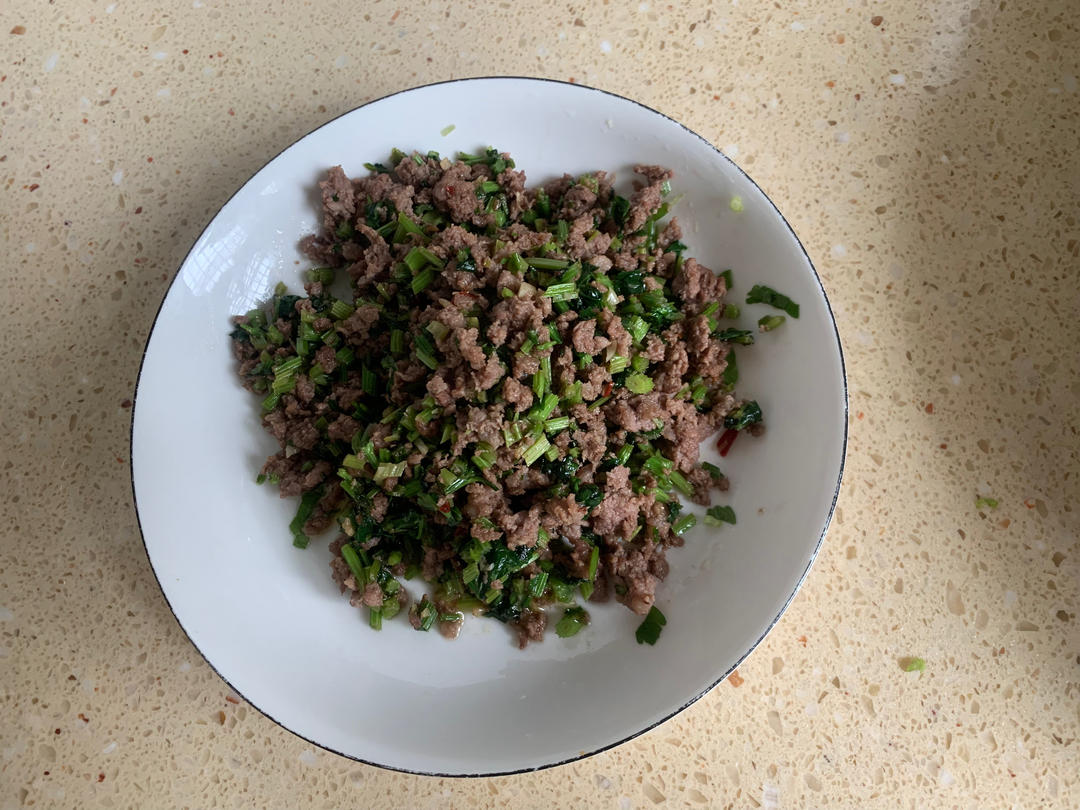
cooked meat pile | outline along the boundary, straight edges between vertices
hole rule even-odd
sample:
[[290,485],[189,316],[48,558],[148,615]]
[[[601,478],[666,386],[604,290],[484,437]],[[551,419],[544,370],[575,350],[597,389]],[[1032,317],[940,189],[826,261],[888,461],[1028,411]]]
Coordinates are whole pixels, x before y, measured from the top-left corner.
[[[455,635],[466,611],[511,623],[522,646],[543,637],[549,610],[559,608],[558,635],[574,635],[589,619],[577,601],[619,600],[637,614],[648,614],[668,569],[665,554],[695,522],[677,496],[708,505],[711,489],[727,489],[719,469],[699,462],[699,444],[720,428],[760,430],[757,403],[735,400],[731,342],[752,343],[748,331],[724,328],[726,279],[687,256],[676,219],[667,220],[671,171],[657,166],[635,166],[642,179],[629,199],[617,195],[603,170],[530,188],[509,155],[491,150],[455,160],[395,150],[388,165],[366,164],[370,174],[353,180],[335,166],[322,183],[323,229],[301,243],[314,263],[304,297],[286,294],[281,284],[269,305],[234,319],[233,346],[244,386],[264,397],[262,422],[282,445],[259,476],[279,485],[281,496],[303,496],[292,529],[297,546],[337,521],[343,533],[333,544],[333,577],[369,615],[373,628],[405,609],[414,628]],[[432,592],[410,606],[400,580],[420,576]],[[330,294],[337,269],[348,275],[352,301]]]

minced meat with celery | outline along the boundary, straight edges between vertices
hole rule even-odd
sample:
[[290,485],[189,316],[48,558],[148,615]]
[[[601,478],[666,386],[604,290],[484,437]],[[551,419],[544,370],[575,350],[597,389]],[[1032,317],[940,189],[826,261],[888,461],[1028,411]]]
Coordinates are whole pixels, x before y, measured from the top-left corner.
[[[388,164],[366,164],[369,175],[352,180],[335,166],[322,183],[323,229],[302,241],[303,251],[320,266],[309,272],[305,296],[287,295],[281,284],[268,306],[236,318],[233,344],[244,386],[262,396],[263,424],[283,448],[266,462],[260,477],[278,485],[282,496],[303,496],[292,529],[297,546],[337,521],[344,535],[333,543],[333,576],[355,605],[366,605],[373,628],[405,610],[413,627],[455,635],[466,612],[491,616],[515,627],[521,646],[543,637],[549,612],[560,636],[574,635],[589,619],[577,601],[616,599],[653,622],[656,588],[668,571],[665,554],[695,522],[677,496],[708,505],[711,489],[726,489],[726,480],[715,466],[699,462],[699,443],[722,427],[760,430],[761,409],[735,399],[731,343],[752,343],[750,332],[722,327],[727,280],[686,255],[677,220],[667,219],[672,171],[656,166],[636,166],[640,180],[629,199],[617,195],[606,172],[561,177],[530,189],[509,155],[491,149],[455,160],[395,150]],[[431,595],[410,604],[400,580],[418,577],[431,584]],[[351,281],[352,301],[329,293],[338,267]]]

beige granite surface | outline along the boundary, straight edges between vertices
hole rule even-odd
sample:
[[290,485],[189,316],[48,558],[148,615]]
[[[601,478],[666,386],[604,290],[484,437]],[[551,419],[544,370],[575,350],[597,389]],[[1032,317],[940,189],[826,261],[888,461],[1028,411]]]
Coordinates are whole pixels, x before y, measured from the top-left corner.
[[[1079,807],[1080,803],[1080,362],[1080,34],[1074,0],[916,2],[630,2],[374,3],[90,0],[7,0],[0,4],[0,215],[3,384],[0,405],[0,808],[310,807],[314,808],[661,807]],[[845,482],[832,530],[814,571],[782,622],[733,678],[671,722],[616,750],[545,773],[460,782],[390,773],[314,749],[234,698],[185,638],[158,591],[138,536],[127,467],[130,406],[142,346],[177,263],[219,206],[261,164],[304,132],[371,98],[432,80],[486,74],[533,74],[583,82],[633,97],[684,121],[741,163],[788,216],[823,275],[847,353],[851,396],[851,441]],[[910,655],[926,659],[923,673],[902,671]]]

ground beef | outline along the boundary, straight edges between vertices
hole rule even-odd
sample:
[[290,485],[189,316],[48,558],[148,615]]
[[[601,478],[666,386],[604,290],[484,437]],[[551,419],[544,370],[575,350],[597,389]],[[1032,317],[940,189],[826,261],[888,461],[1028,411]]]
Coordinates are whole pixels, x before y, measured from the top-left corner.
[[399,161],[394,170],[394,175],[400,183],[417,187],[429,186],[442,175],[442,171],[439,162],[427,157],[418,162],[411,159]]
[[591,259],[598,256],[603,256],[609,249],[613,236],[595,230],[594,216],[590,213],[585,213],[575,219],[571,225],[567,242],[567,254],[576,259]]
[[491,324],[487,332],[488,339],[497,347],[504,344],[511,333],[522,336],[529,330],[540,330],[545,320],[552,312],[551,299],[540,295],[530,295],[501,301],[491,311]]
[[449,214],[452,220],[459,223],[470,221],[478,205],[476,193],[476,181],[470,178],[471,172],[469,168],[461,164],[454,164],[433,185],[432,198],[437,207]]
[[631,353],[632,343],[631,336],[624,326],[621,318],[617,317],[610,310],[604,309],[597,318],[597,323],[601,324],[607,336],[614,345],[615,353],[622,356],[629,357]]
[[604,407],[604,411],[607,420],[631,433],[639,433],[653,430],[656,426],[656,420],[664,421],[667,415],[666,402],[660,399],[659,393],[652,393],[640,396],[615,400]]
[[617,598],[634,612],[640,615],[646,614],[655,602],[655,590],[661,579],[650,568],[650,558],[658,552],[663,555],[663,549],[651,543],[646,543],[640,548],[629,548],[625,545],[614,547],[607,561],[607,569],[614,583],[622,586],[623,592],[616,588]]
[[604,488],[604,499],[593,511],[590,517],[592,530],[603,537],[615,537],[627,541],[636,528],[642,503],[648,500],[647,496],[633,494],[629,484],[629,470],[625,467],[617,467],[607,473]]
[[335,243],[331,240],[315,235],[309,235],[300,240],[299,247],[301,253],[318,265],[336,267],[341,265],[343,256],[337,252]]
[[588,513],[587,508],[581,505],[574,496],[568,495],[563,497],[549,498],[541,503],[540,522],[548,533],[555,536],[562,536],[574,540],[578,539],[581,535],[582,523]]
[[508,547],[513,548],[520,546],[532,546],[536,544],[540,525],[539,509],[534,508],[527,511],[504,515],[498,523],[506,534],[506,542]]
[[[320,183],[322,232],[303,239],[300,249],[322,268],[345,268],[354,296],[338,302],[324,270],[307,282],[304,297],[276,294],[268,312],[234,317],[233,350],[242,384],[263,399],[262,424],[281,446],[262,468],[283,496],[302,495],[303,533],[319,533],[338,519],[345,534],[332,543],[331,575],[354,604],[381,618],[402,611],[409,601],[397,578],[415,570],[438,590],[406,612],[411,625],[455,637],[460,629],[456,604],[463,592],[515,629],[521,646],[543,638],[555,580],[568,586],[594,576],[591,602],[615,597],[639,615],[649,611],[668,569],[664,551],[683,542],[671,527],[679,511],[668,505],[674,493],[651,454],[686,477],[694,502],[704,505],[729,482],[699,465],[699,443],[721,427],[737,401],[722,381],[730,347],[718,338],[713,311],[724,303],[725,281],[673,244],[683,233],[675,219],[657,223],[672,172],[656,165],[635,166],[642,180],[624,200],[605,172],[557,178],[530,190],[508,155],[489,150],[463,161],[401,153],[369,175],[352,180],[336,165]],[[528,589],[541,572],[552,578],[540,598],[530,598]],[[661,312],[641,288],[674,303],[676,314]],[[577,287],[562,296],[550,288],[569,280]],[[637,282],[615,274],[638,271]]]
[[534,398],[532,390],[511,377],[506,377],[503,383],[502,394],[504,399],[510,404],[515,406],[519,413],[524,413],[532,406]]
[[348,271],[358,289],[362,289],[386,278],[391,265],[393,261],[389,245],[375,230],[364,224],[359,224],[356,229],[367,244],[358,251],[349,251],[353,258],[354,263],[349,266]]
[[579,373],[579,377],[583,384],[581,391],[583,398],[587,401],[592,401],[604,395],[609,386],[613,384],[612,377],[606,366],[594,363]]
[[340,166],[334,166],[328,171],[327,178],[319,183],[323,204],[323,223],[326,230],[332,231],[343,221],[347,222],[352,220],[356,207],[353,185]]
[[568,189],[562,199],[562,204],[559,211],[559,218],[571,221],[576,219],[594,206],[598,196],[587,187],[579,184]]
[[514,624],[518,634],[518,644],[520,649],[525,649],[530,641],[542,641],[547,622],[547,614],[541,610],[525,610],[520,617]]
[[668,393],[676,393],[682,388],[685,378],[689,372],[691,367],[689,356],[686,345],[681,341],[681,329],[674,328],[664,335],[668,342],[665,352],[663,361],[658,364],[658,371],[654,378],[655,390]]
[[672,284],[673,291],[683,300],[687,313],[692,315],[698,313],[709,303],[721,301],[726,291],[724,279],[701,265],[692,258],[687,258],[680,269],[675,275]]
[[575,324],[572,331],[573,350],[587,354],[594,355],[605,349],[610,342],[608,338],[595,335],[596,320],[582,320]]
[[365,344],[368,339],[370,331],[378,322],[380,314],[378,308],[373,305],[365,305],[358,308],[347,318],[339,323],[337,328],[350,344],[361,346]]
[[279,490],[281,497],[300,495],[322,484],[332,470],[328,462],[322,461],[316,463],[309,469],[304,469],[304,459],[300,453],[287,457],[283,451],[270,457],[261,470],[262,475],[279,480]]

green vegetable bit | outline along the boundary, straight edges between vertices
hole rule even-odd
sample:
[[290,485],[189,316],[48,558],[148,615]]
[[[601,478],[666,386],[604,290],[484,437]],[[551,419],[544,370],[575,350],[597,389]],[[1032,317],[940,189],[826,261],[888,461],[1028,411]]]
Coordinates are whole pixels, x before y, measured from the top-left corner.
[[926,662],[923,658],[915,657],[905,657],[900,660],[901,669],[906,672],[923,671],[926,669]]
[[567,301],[572,300],[578,297],[578,289],[576,284],[571,282],[553,284],[546,288],[544,292],[545,297],[549,297],[556,301]]
[[356,549],[352,545],[347,543],[341,547],[341,554],[354,578],[356,586],[361,589],[368,579]]
[[687,532],[697,524],[697,518],[692,514],[688,514],[679,519],[671,525],[672,530],[677,536],[681,536]]
[[542,436],[520,455],[528,467],[535,463],[540,457],[544,455],[551,446],[547,438]]
[[638,315],[633,315],[628,318],[624,319],[624,326],[630,334],[635,344],[640,344],[649,330],[648,324]]
[[761,409],[757,402],[752,400],[744,403],[735,409],[725,417],[723,425],[726,429],[741,430],[752,424],[758,423],[762,421],[763,417]]
[[726,359],[727,364],[722,374],[721,379],[722,383],[729,389],[735,385],[739,378],[739,374],[735,352],[732,348],[729,352]]
[[344,320],[354,313],[354,308],[345,302],[340,300],[335,300],[331,307],[330,313],[333,318],[337,320]]
[[990,497],[978,497],[975,502],[976,509],[986,508],[995,509],[998,507],[999,503],[997,499]]
[[582,608],[576,605],[565,610],[563,616],[556,625],[556,634],[561,638],[566,638],[571,637],[580,632],[583,627],[589,623],[589,614]]
[[750,345],[754,343],[754,339],[753,335],[749,330],[731,329],[729,328],[716,332],[715,337],[722,341],[736,343],[743,345]]
[[733,525],[736,524],[736,516],[734,510],[729,506],[716,506],[708,509],[704,518],[705,525],[716,527],[720,526],[725,523]]
[[758,322],[759,329],[763,332],[771,331],[779,327],[786,321],[786,317],[781,315],[767,315],[759,319]]
[[667,623],[666,617],[657,607],[653,606],[635,632],[635,637],[638,644],[644,644],[655,645],[661,633],[663,628]]
[[632,373],[626,377],[624,383],[627,389],[636,394],[643,394],[651,392],[654,386],[653,380],[647,376],[641,373]]
[[800,310],[799,305],[787,296],[765,285],[755,284],[748,293],[746,299],[746,304],[764,303],[784,311],[792,317],[798,319]]
[[714,479],[719,479],[724,477],[720,469],[715,465],[709,462],[701,462],[701,468],[707,472]]
[[322,496],[323,491],[322,487],[316,487],[303,495],[296,514],[289,527],[293,535],[293,545],[298,548],[306,548],[309,542],[309,538],[304,531],[304,527]]

